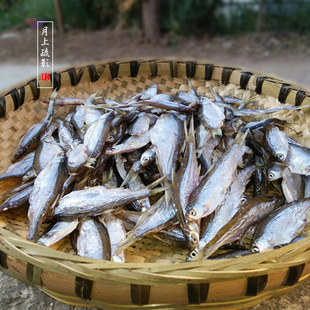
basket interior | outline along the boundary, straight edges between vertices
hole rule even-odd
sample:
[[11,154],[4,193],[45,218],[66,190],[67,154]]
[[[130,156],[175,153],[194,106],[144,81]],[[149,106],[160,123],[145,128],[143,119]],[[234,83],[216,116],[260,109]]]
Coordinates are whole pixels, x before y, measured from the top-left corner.
[[[97,91],[99,95],[118,101],[122,101],[146,89],[153,83],[157,83],[160,93],[174,94],[178,91],[189,91],[188,78],[172,77],[168,75],[153,77],[149,75],[139,75],[138,77],[118,76],[118,79],[106,78],[100,79],[94,83],[86,82],[80,83],[74,87],[69,85],[61,88],[57,93],[57,97],[75,97],[86,98]],[[0,163],[1,171],[5,170],[10,164],[11,155],[19,139],[31,126],[40,121],[44,117],[47,105],[39,100],[30,100],[22,105],[18,110],[9,112],[0,124]],[[126,262],[146,263],[151,262],[182,262],[186,259],[187,250],[172,246],[151,237],[143,238],[135,243],[126,250]],[[310,143],[309,126],[309,115],[301,111],[286,111],[267,116],[288,120],[286,121],[291,124],[285,129],[288,136],[309,147]],[[28,227],[27,214],[27,206],[4,212],[0,216],[0,225],[24,238],[26,237]],[[206,81],[200,78],[193,78],[191,81],[198,94],[213,97],[209,88],[209,84],[222,95],[230,96],[241,98],[245,90],[232,83],[224,85],[221,81],[215,80]],[[257,109],[273,108],[281,105],[277,99],[271,96],[256,93],[251,89],[251,96],[252,108]],[[73,253],[70,239],[67,237],[51,246],[53,249],[68,253]],[[0,182],[0,194],[20,184],[20,180],[9,180]],[[58,107],[56,115],[63,119],[72,108],[68,107]],[[47,223],[41,226],[41,233],[46,229]],[[48,91],[43,97],[49,97],[52,91]]]
[[[162,75],[154,77],[148,74],[142,74],[136,77],[119,76],[115,79],[109,78],[101,78],[96,82],[92,83],[88,81],[81,82],[75,86],[65,85],[60,88],[57,93],[57,97],[73,97],[86,98],[96,92],[103,97],[119,101],[125,100],[135,94],[143,91],[154,83],[158,84],[159,93],[174,94],[179,91],[189,91],[188,78],[184,77],[173,77],[169,75]],[[41,120],[44,116],[48,105],[39,100],[27,100],[18,110],[8,112],[0,122],[0,168],[2,173],[11,163],[10,159],[13,151],[20,137],[33,125]],[[185,261],[187,250],[171,246],[150,236],[143,238],[135,243],[126,250],[126,262],[133,262],[142,263],[155,262],[172,263]],[[263,117],[276,117],[285,120],[291,125],[285,128],[286,134],[304,145],[310,147],[309,122],[309,115],[302,111],[286,111]],[[233,83],[224,84],[221,80],[213,79],[208,81],[195,76],[191,81],[198,94],[213,97],[209,88],[209,84],[222,95],[230,96],[241,98],[245,90]],[[5,228],[25,239],[28,227],[27,214],[27,206],[4,212],[0,216],[0,226]],[[266,109],[280,106],[278,99],[270,95],[258,94],[253,90],[254,86],[250,82],[252,109]],[[53,245],[53,249],[67,253],[73,253],[69,238],[67,237]],[[0,182],[0,194],[20,184],[20,179],[12,179]],[[56,113],[58,117],[63,118],[71,111],[71,107],[58,107]],[[53,91],[48,91],[42,97],[49,97]],[[48,224],[42,224],[41,231],[42,233]],[[260,116],[254,119],[261,119]]]

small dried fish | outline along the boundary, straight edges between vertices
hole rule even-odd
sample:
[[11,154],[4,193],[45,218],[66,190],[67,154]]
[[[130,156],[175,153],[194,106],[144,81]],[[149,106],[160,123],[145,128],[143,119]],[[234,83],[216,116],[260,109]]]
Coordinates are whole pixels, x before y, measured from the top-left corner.
[[154,187],[162,180],[158,180],[144,189],[133,190],[118,188],[108,188],[104,186],[98,186],[81,190],[73,191],[62,198],[60,200],[54,211],[54,219],[61,219],[63,220],[88,216],[94,216],[102,214],[107,210],[114,209],[121,206],[126,205],[138,199],[141,199],[163,191],[167,188],[163,188],[151,189]]
[[215,135],[221,135],[221,128],[223,124],[225,117],[224,108],[216,104],[210,99],[206,97],[200,100],[201,106],[201,112],[199,113],[199,117],[201,122],[205,127],[207,129],[211,129],[212,134]]
[[32,167],[35,155],[35,153],[33,152],[31,153],[30,153],[21,160],[18,162],[9,166],[6,170],[6,171],[1,174],[0,175],[0,181],[5,180],[9,178],[16,177],[23,177]]
[[74,230],[77,228],[79,222],[76,218],[76,220],[66,221],[61,221],[56,223],[48,232],[43,234],[36,242],[42,244],[46,246],[50,246],[64,238],[64,237],[68,235]]
[[46,136],[45,138],[41,140],[39,145],[36,150],[33,163],[33,167],[36,173],[37,174],[38,174],[50,163],[53,158],[59,154],[65,152],[62,148],[56,141],[52,136]]
[[2,202],[0,206],[0,212],[5,211],[9,209],[18,207],[28,202],[29,197],[33,190],[33,185],[31,185],[22,190],[21,191],[14,194]]
[[[29,228],[27,239],[38,239],[42,222],[51,221],[53,227],[36,241],[49,246],[69,234],[73,248],[78,255],[121,262],[125,262],[124,250],[138,239],[146,235],[171,245],[189,249],[188,260],[204,260],[220,248],[225,251],[244,249],[249,253],[249,243],[259,222],[272,220],[274,224],[280,211],[288,209],[299,212],[285,236],[279,238],[282,221],[288,228],[289,210],[280,224],[279,232],[271,233],[270,222],[261,225],[255,233],[252,250],[259,250],[278,242],[293,242],[299,237],[305,237],[309,232],[308,226],[303,226],[310,217],[305,197],[309,197],[310,149],[285,135],[282,129],[289,126],[285,121],[273,118],[262,119],[261,115],[289,109],[296,110],[309,107],[282,107],[266,110],[251,110],[243,107],[257,99],[249,97],[253,91],[245,90],[242,100],[228,96],[222,96],[210,86],[213,98],[199,96],[189,80],[189,91],[173,94],[158,94],[157,84],[123,102],[117,102],[113,99],[97,97],[96,93],[86,99],[76,98],[56,98],[56,92],[52,93],[47,113],[41,122],[31,127],[20,141],[13,155],[14,161],[26,156],[10,167],[0,176],[0,180],[16,177],[32,181],[0,195],[0,210],[10,214],[7,210],[29,202],[28,215]],[[271,189],[269,181],[287,201],[294,201],[291,207],[276,208],[284,202],[283,198],[264,196]],[[54,116],[54,105],[71,105],[69,114],[60,118]],[[244,191],[253,192],[254,198],[248,199]],[[277,242],[271,241],[270,235],[276,236]],[[29,153],[35,146],[37,151]]]
[[176,209],[176,214],[180,224],[180,226],[188,243],[188,247],[191,249],[198,246],[199,238],[199,233],[200,229],[198,224],[188,223],[185,218],[186,208],[190,196],[194,189],[198,186],[199,182],[199,173],[198,164],[196,156],[195,142],[194,129],[194,120],[192,116],[189,133],[186,140],[185,152],[182,160],[181,166],[176,174],[173,184],[174,196],[174,201]]
[[52,214],[53,210],[53,204],[55,200],[60,193],[66,176],[65,161],[64,153],[60,153],[40,172],[35,181],[33,190],[29,198],[29,208],[28,213],[29,225],[29,229],[27,235],[27,239],[35,239],[38,233],[41,224],[48,216]]
[[180,151],[185,137],[183,124],[181,120],[173,114],[162,114],[154,126],[151,130],[151,136],[150,136],[152,144],[156,149],[156,163],[159,170],[162,176],[167,176],[167,181],[172,181],[174,172],[176,168],[176,164],[178,157]]
[[259,252],[269,248],[273,248],[274,246],[289,243],[301,233],[306,224],[310,221],[310,198],[292,202],[283,206],[278,210],[271,214],[260,223],[256,228],[251,247],[252,251]]
[[94,122],[93,122],[87,130],[85,134],[84,141],[82,142],[86,145],[87,149],[87,153],[88,157],[93,158],[94,158],[98,157],[101,152],[106,141],[106,139],[110,131],[111,123],[114,117],[114,113],[110,112],[105,114],[101,116]]
[[77,237],[76,244],[77,254],[81,256],[94,258],[99,259],[110,260],[111,254],[110,246],[110,242],[107,230],[98,220],[91,218],[81,219],[79,226],[79,233]]
[[220,203],[224,200],[226,192],[228,188],[234,180],[237,165],[245,151],[245,146],[244,141],[246,137],[247,133],[243,134],[240,133],[236,138],[234,142],[217,163],[210,170],[203,178],[197,188],[192,193],[189,199],[189,203],[186,208],[186,219],[189,221],[197,220],[212,213]]
[[16,148],[15,153],[14,151],[12,160],[15,161],[22,157],[30,146],[38,139],[39,139],[40,135],[44,132],[51,122],[52,118],[54,115],[54,108],[56,95],[57,95],[55,90],[52,95],[50,100],[49,105],[47,112],[45,116],[41,121],[41,122],[32,126],[23,136]]
[[273,125],[267,125],[265,128],[265,145],[270,152],[278,161],[282,162],[286,159],[289,148],[289,143],[284,132],[281,131],[277,126]]
[[251,225],[260,221],[274,211],[281,203],[281,199],[272,197],[256,197],[251,199],[250,199],[245,203],[242,206],[240,210],[226,225],[222,227],[218,233],[209,243],[205,245],[204,249],[198,253],[197,251],[193,251],[189,254],[188,259],[194,261],[199,261],[203,260],[207,258],[211,255],[220,247],[230,242],[232,242],[241,238]]
[[119,252],[118,249],[119,244],[125,239],[126,235],[126,233],[122,220],[119,219],[111,214],[103,214],[98,217],[98,219],[106,228],[107,229],[110,241],[111,251],[111,261],[115,262],[124,263],[125,261],[125,255],[124,251]]

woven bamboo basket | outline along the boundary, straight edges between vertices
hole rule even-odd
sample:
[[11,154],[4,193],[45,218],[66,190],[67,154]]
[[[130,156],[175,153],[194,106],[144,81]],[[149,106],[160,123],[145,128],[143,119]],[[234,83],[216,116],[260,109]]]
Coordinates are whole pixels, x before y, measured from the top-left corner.
[[[255,305],[265,300],[290,292],[310,276],[310,238],[289,245],[239,258],[200,262],[185,262],[186,250],[170,246],[150,237],[141,239],[126,250],[126,263],[122,264],[81,257],[73,254],[69,238],[65,238],[49,248],[26,240],[27,224],[27,207],[0,214],[0,266],[4,271],[21,281],[36,286],[49,295],[58,300],[72,305],[89,306],[105,309],[152,309],[239,309]],[[120,101],[144,90],[153,83],[158,83],[159,92],[172,93],[182,90],[189,90],[188,82],[189,78],[199,94],[209,94],[209,83],[222,94],[241,98],[246,88],[250,89],[255,108],[268,108],[280,106],[285,103],[292,105],[305,105],[310,103],[310,93],[276,79],[257,75],[237,69],[200,62],[177,60],[145,60],[140,61],[112,62],[81,67],[51,74],[50,81],[33,80],[21,87],[15,88],[0,99],[0,172],[4,171],[10,164],[10,157],[20,137],[34,124],[40,121],[45,114],[47,106],[39,98],[51,96],[52,88],[40,88],[51,86],[51,80],[58,91],[58,97],[87,97],[97,91],[100,95]],[[287,134],[310,148],[310,118],[307,109],[297,112],[287,112],[277,113],[276,117],[285,119],[292,124],[287,130]],[[20,184],[20,180],[11,179],[0,183],[0,194]],[[56,115],[65,115],[69,112],[69,107],[59,107]]]

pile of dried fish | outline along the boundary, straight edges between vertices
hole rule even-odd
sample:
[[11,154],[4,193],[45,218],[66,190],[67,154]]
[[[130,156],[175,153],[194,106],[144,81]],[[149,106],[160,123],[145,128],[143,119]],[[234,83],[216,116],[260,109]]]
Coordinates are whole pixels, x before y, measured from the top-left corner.
[[[1,195],[1,213],[28,203],[28,239],[49,246],[70,234],[72,247],[78,255],[100,259],[110,259],[115,262],[125,262],[124,250],[143,236],[150,235],[172,245],[188,249],[187,260],[205,260],[220,249],[230,248],[243,249],[245,253],[255,252],[292,242],[295,238],[306,235],[306,225],[310,219],[310,150],[285,135],[286,122],[275,118],[264,118],[267,114],[288,109],[295,110],[303,108],[286,106],[267,110],[253,110],[250,101],[250,92],[246,91],[241,99],[221,96],[212,89],[213,98],[198,96],[194,88],[190,87],[190,92],[178,92],[175,96],[168,94],[158,94],[157,85],[153,84],[146,90],[121,103],[92,95],[88,99],[72,98],[57,98],[56,91],[46,101],[49,105],[46,115],[40,123],[34,125],[24,134],[13,155],[13,164],[0,176],[0,180],[16,177],[23,179],[20,186]],[[56,118],[54,110],[56,105],[70,107],[75,110],[64,118]],[[42,235],[40,228],[43,223],[50,223],[50,228]],[[252,236],[248,246],[242,242],[246,236]],[[260,121],[248,121],[258,116]]]

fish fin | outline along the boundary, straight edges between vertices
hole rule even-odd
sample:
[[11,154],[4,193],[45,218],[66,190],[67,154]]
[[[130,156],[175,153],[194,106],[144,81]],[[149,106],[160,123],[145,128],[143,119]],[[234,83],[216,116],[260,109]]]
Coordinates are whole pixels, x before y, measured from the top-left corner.
[[131,181],[131,182],[135,180],[137,177],[139,173],[139,171],[137,172],[132,171],[132,172],[129,171],[126,177],[120,186],[120,187],[124,187],[125,186]]
[[251,98],[250,94],[250,90],[247,88],[245,92],[243,93],[242,102],[246,104],[249,104],[250,102],[250,96]]
[[170,186],[166,191],[165,189],[165,199],[166,205],[169,205],[172,197],[172,190]]
[[277,179],[276,181],[272,181],[270,182],[277,191],[282,195],[282,191],[281,186],[277,183]]
[[94,169],[94,166],[92,166],[96,163],[96,159],[95,158],[87,157],[86,162],[84,165],[86,167]]
[[192,83],[190,79],[188,79],[188,84],[190,88],[194,88],[193,87]]
[[102,174],[102,184],[105,184],[111,181],[113,176],[113,169],[114,168],[110,167],[110,171],[105,181],[104,174]]
[[214,129],[210,129],[211,133],[212,133],[212,137],[215,137],[217,135],[222,136],[222,132],[221,128],[218,128]]
[[165,180],[167,176],[164,176],[160,178],[155,181],[147,186],[148,189],[152,189],[158,185],[164,180]]
[[206,175],[214,168],[215,164],[216,163],[212,163],[206,173]]
[[127,248],[135,242],[136,242],[135,233],[134,231],[130,231],[124,240],[123,240],[118,243],[118,247],[116,253],[121,253]]
[[99,99],[103,98],[103,96],[98,96],[97,98],[98,91],[97,91],[91,95],[90,96],[89,98],[96,99],[94,100]]
[[127,159],[123,156],[120,154],[118,155],[114,155],[117,170],[121,178],[124,180],[126,179],[126,175],[127,173],[124,167],[124,166],[127,161]]
[[199,159],[201,156],[203,149],[203,147],[202,147],[198,149],[196,149],[196,157]]
[[83,178],[85,179],[83,179],[77,184],[75,186],[74,190],[78,190],[85,187],[85,185],[90,176],[91,175],[87,175],[87,176]]
[[184,129],[185,137],[185,141],[188,141],[188,136],[187,125],[187,121],[185,118],[184,123]]
[[94,166],[93,168],[92,164],[87,163],[83,165],[88,168],[94,169]]
[[54,91],[53,91],[51,96],[50,99],[56,99],[57,97],[57,92],[55,88]]
[[196,142],[195,138],[194,123],[194,118],[193,113],[191,118],[189,132],[187,138],[188,138],[188,142],[194,143],[194,146]]
[[249,130],[248,128],[244,133],[240,130],[238,132],[236,136],[234,142],[233,140],[233,144],[238,143],[238,144],[243,142],[248,134]]
[[156,194],[161,192],[166,191],[172,187],[170,186],[168,187],[162,187],[154,189],[153,188],[150,192],[150,195],[156,195]]
[[201,169],[202,165],[198,165],[197,169],[198,171],[198,175],[202,174],[201,173]]
[[162,242],[167,244],[172,245],[172,242],[170,240],[166,239],[163,238],[159,236],[155,233],[156,234],[152,234],[153,237],[158,240]]

